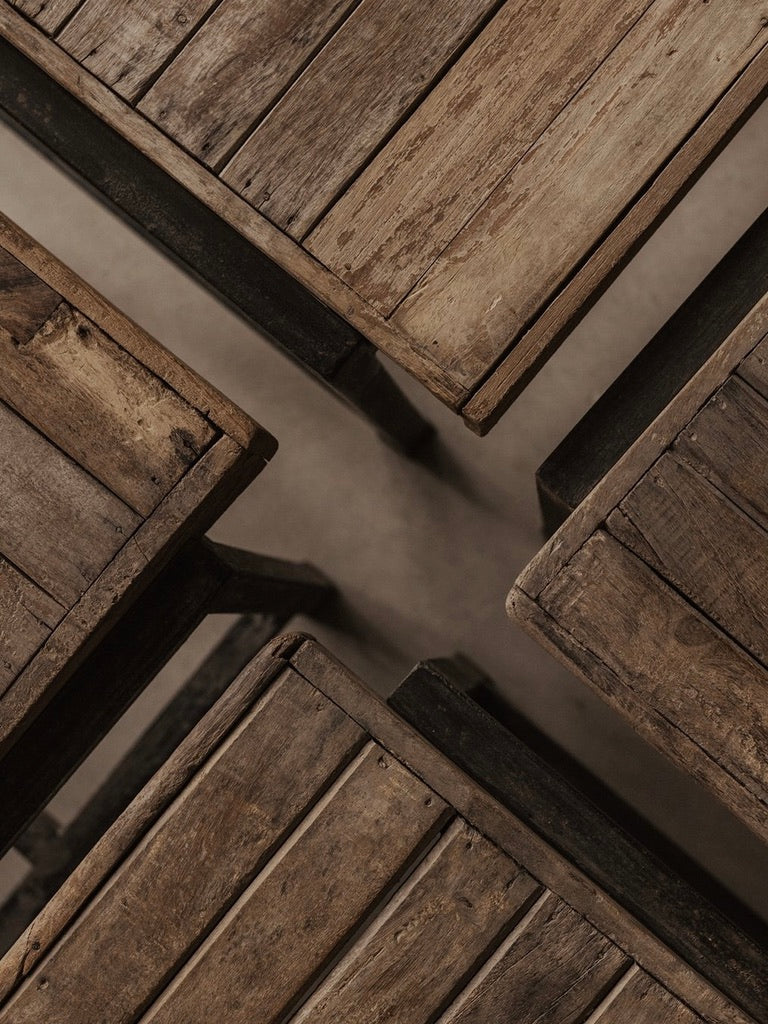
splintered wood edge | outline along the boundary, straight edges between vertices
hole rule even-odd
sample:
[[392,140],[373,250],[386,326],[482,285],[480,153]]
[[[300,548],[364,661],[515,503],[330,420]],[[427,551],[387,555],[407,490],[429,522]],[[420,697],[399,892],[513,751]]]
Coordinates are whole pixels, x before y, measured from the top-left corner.
[[277,440],[207,381],[174,355],[126,315],[122,313],[86,282],[7,217],[0,212],[0,244],[66,301],[90,319],[146,368],[165,383],[223,432],[230,436],[248,451],[258,452],[265,459],[270,459],[277,449]]
[[50,684],[56,679],[56,690],[62,686],[124,610],[124,601],[135,601],[187,538],[203,533],[266,464],[260,454],[243,455],[243,449],[230,437],[222,437],[195,463],[128,540],[60,623],[32,660],[3,695],[3,719],[0,723],[0,754],[6,749],[33,710],[54,695]]
[[731,1002],[719,990],[690,967],[574,866],[554,852],[549,846],[391,710],[389,706],[319,644],[309,638],[290,657],[291,666],[360,725],[368,733],[473,825],[552,890],[672,991],[713,1024],[755,1024],[754,1019]]
[[532,327],[517,340],[496,369],[474,392],[460,411],[466,425],[480,435],[486,434],[598,298],[602,290],[661,221],[682,198],[720,149],[739,128],[741,123],[768,88],[768,47],[767,43],[736,79],[710,112],[677,151],[658,175],[566,285],[554,296],[535,320]]
[[300,634],[284,634],[269,642],[251,661],[212,708],[190,732],[175,751],[96,844],[34,920],[0,961],[0,1007],[9,999],[22,982],[34,969],[101,886],[126,858],[152,826],[254,704],[264,690],[289,668],[287,657],[306,638]]
[[0,5],[0,34],[55,81],[226,222],[315,296],[365,335],[375,346],[414,376],[442,402],[456,412],[468,396],[467,390],[424,353],[414,348],[360,296],[291,238],[276,227],[239,195],[107,87],[41,31],[3,1]]
[[[717,350],[657,417],[574,511],[519,576],[514,586],[535,600],[580,547],[670,444],[717,389],[768,332],[768,294],[766,294],[737,326]],[[508,602],[508,613],[514,617],[514,587]]]

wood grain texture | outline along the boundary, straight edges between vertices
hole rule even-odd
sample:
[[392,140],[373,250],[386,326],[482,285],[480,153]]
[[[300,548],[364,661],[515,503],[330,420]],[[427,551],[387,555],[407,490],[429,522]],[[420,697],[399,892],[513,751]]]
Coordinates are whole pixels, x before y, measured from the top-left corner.
[[539,891],[539,885],[513,861],[461,820],[454,823],[426,860],[295,1017],[296,1024],[327,1024],[344,1020],[346,1024],[375,1024],[396,1019],[401,1007],[407,1007],[410,1024],[427,1024],[475,966],[476,962],[487,955]]
[[510,0],[374,161],[343,196],[308,239],[308,248],[386,316],[390,314],[493,190],[590,76],[648,5],[648,0],[592,0],[578,5],[561,0],[543,5],[534,0]]
[[[253,711],[126,862],[115,880],[101,891],[55,949],[0,1013],[2,1023],[24,1024],[55,1019],[64,1024],[81,1024],[85,1020],[131,1023],[162,987],[163,983],[246,887],[271,853],[360,746],[363,734],[348,718],[293,673],[286,673],[262,698]],[[102,948],[111,951],[107,958],[100,956]]]
[[418,98],[428,91],[433,79],[460,48],[463,41],[493,6],[496,0],[440,0],[426,5],[404,0],[363,0],[306,70],[229,163],[221,177],[294,238],[301,239]]
[[520,1024],[580,1024],[630,963],[625,955],[557,897],[549,892],[532,912],[510,936],[441,1018],[439,1024],[494,1024],[508,1020]]
[[51,315],[61,301],[61,297],[7,251],[0,246],[0,341],[4,346],[25,344]]
[[674,454],[664,455],[609,517],[607,523],[610,532],[634,552],[761,661],[768,662],[768,534],[703,477]]
[[139,110],[210,168],[227,158],[262,117],[353,5],[355,0],[258,0],[224,0],[137,106]]
[[605,1005],[589,1024],[654,1024],[700,1024],[701,1018],[644,972],[635,969],[627,978],[624,984],[618,985],[615,993],[606,1001]]
[[21,346],[0,335],[0,357],[3,361],[0,397],[145,518],[209,446],[216,434],[208,422],[164,383],[149,372],[90,321],[63,303],[43,328]]
[[[768,739],[768,707],[764,700],[765,674],[762,668],[670,588],[642,562],[602,531],[596,532],[538,598],[542,609],[612,671],[637,697],[682,735],[691,738],[713,762],[710,783],[721,773],[729,775],[750,792],[755,805],[753,818],[745,823],[768,837],[768,816],[764,810],[768,792],[768,775],[762,752]],[[679,762],[682,752],[662,741],[664,751]]]
[[64,606],[71,607],[92,583],[140,524],[140,518],[118,499],[8,408],[0,403],[0,490],[5,498],[0,505],[0,549],[14,564]]
[[[687,0],[658,0],[628,34],[583,88],[434,263],[393,316],[395,326],[426,348],[466,387],[475,386],[594,245],[670,157],[768,39],[762,2],[753,0],[733,6],[728,0],[692,4]],[[711,46],[712,37],[721,41],[716,49]]]
[[81,64],[128,101],[134,101],[165,62],[194,30],[217,0],[182,0],[171,5],[156,4],[149,0],[86,0],[57,36],[56,41]]
[[157,1024],[188,1024],[218,1020],[246,1024],[256,1020],[263,1024],[283,1019],[288,1008],[398,874],[445,813],[446,805],[377,745],[371,742],[294,836],[258,876],[211,938],[143,1020]]
[[[768,338],[758,343],[737,368],[736,374],[748,383],[765,398],[768,399]],[[762,225],[762,221],[758,221],[749,234],[755,233],[756,237],[761,237],[759,229]],[[761,274],[758,280],[760,284],[764,286],[764,278]],[[736,247],[737,253],[741,250],[742,241]],[[744,251],[744,259],[748,255],[748,251]],[[752,267],[758,260],[752,259]],[[753,283],[747,279],[749,284]]]
[[54,33],[62,23],[76,8],[81,0],[10,0],[11,4],[17,9],[37,24],[40,28],[49,33]]
[[0,556],[0,697],[51,633],[65,613],[65,609]]

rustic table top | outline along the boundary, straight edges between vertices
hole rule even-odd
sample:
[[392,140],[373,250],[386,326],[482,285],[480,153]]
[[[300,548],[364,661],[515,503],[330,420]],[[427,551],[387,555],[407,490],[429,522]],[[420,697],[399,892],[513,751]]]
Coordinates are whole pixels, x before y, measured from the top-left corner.
[[768,296],[764,297],[583,502],[521,576],[510,597],[511,610],[533,635],[587,681],[643,735],[705,785],[762,838],[768,841],[768,771],[765,754],[768,727],[768,479],[765,472],[768,441]]
[[276,448],[274,439],[136,326],[28,236],[0,215],[0,514],[0,752],[5,748],[61,685],[104,632],[135,599],[184,540],[203,531],[259,471]]
[[0,964],[0,1022],[78,1024],[86,1020],[191,1024],[196,1021],[275,1022],[465,1022],[557,1020],[644,1024],[734,1024],[751,1020],[427,742],[312,640],[294,635],[280,638],[263,650],[84,861]]
[[587,0],[581,3],[483,0],[266,0],[255,15],[247,0],[188,0],[182,5],[126,0],[0,0],[0,32],[55,79],[454,409],[479,433],[488,429],[648,232],[733,131],[768,85],[768,25],[762,0]]

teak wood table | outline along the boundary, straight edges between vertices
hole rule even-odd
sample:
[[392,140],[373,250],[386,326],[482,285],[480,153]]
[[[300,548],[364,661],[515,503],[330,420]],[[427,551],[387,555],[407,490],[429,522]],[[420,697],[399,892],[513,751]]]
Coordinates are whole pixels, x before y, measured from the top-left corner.
[[245,0],[187,0],[182,5],[133,0],[4,0],[0,5],[0,104],[9,118],[43,142],[288,347],[295,356],[374,415],[387,430],[414,437],[420,428],[392,388],[384,398],[361,336],[402,365],[478,432],[488,430],[556,345],[765,93],[768,82],[768,20],[763,0],[546,0],[435,0],[268,0],[255,8]]
[[379,1022],[562,1022],[602,1024],[742,1024],[757,1020],[728,998],[411,728],[312,640],[289,634],[264,649],[107,833],[0,963],[1,1024],[172,1022]]
[[709,789],[764,840],[768,841],[768,699],[768,478],[766,471],[768,433],[768,295],[762,298],[581,504],[520,577],[510,597],[511,612],[541,642],[586,680],[646,738]]

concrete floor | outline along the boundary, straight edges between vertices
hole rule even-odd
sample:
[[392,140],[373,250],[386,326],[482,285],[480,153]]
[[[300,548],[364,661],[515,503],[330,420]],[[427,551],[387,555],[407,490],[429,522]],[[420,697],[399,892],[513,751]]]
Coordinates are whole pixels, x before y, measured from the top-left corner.
[[[768,853],[737,822],[643,743],[588,690],[505,618],[504,599],[516,576],[542,544],[534,485],[535,468],[768,203],[768,105],[761,108],[556,354],[494,431],[481,440],[404,374],[394,371],[404,388],[440,431],[445,471],[429,470],[385,448],[368,426],[278,353],[269,343],[8,128],[0,125],[0,208],[279,437],[280,450],[270,466],[218,523],[213,537],[270,554],[312,561],[338,582],[347,613],[335,626],[299,621],[380,692],[386,695],[418,659],[462,650],[492,675],[509,699],[768,918]],[[106,771],[227,626],[218,616],[203,626],[51,805],[61,822],[69,820]],[[14,854],[2,873],[6,887],[24,868]]]

